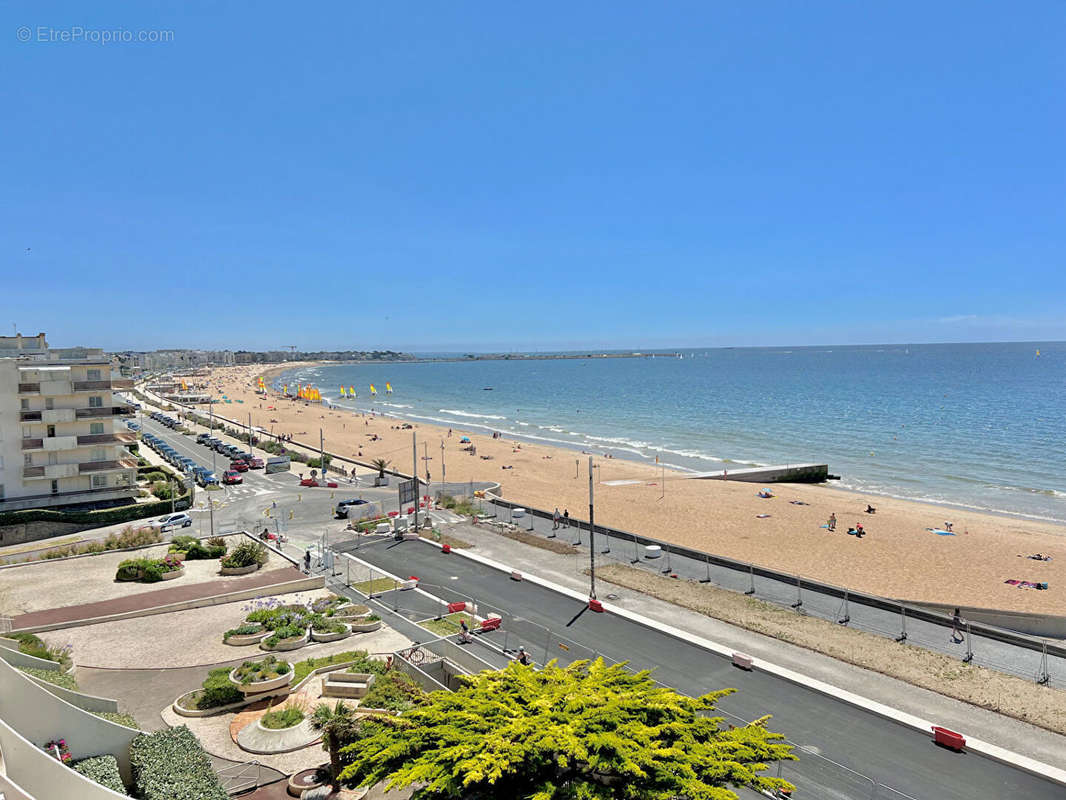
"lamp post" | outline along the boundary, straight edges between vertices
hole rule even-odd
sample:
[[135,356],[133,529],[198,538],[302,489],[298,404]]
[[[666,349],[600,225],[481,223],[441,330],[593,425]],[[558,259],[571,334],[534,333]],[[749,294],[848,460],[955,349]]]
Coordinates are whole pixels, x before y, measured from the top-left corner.
[[596,608],[598,601],[596,600],[595,583],[595,557],[594,534],[594,477],[593,458],[590,454],[588,461],[589,471],[589,524],[590,544],[589,548],[590,556],[590,583],[589,606],[595,610],[603,610]]

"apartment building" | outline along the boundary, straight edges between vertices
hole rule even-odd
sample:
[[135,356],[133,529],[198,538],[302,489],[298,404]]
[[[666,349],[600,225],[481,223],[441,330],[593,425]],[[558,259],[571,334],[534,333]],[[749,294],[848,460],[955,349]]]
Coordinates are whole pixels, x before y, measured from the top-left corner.
[[134,409],[113,397],[113,390],[131,388],[133,381],[112,376],[110,357],[94,348],[49,349],[43,333],[35,337],[0,337],[0,511],[88,504],[131,499],[136,492],[136,459],[126,448],[137,439],[126,427],[125,420],[133,415]]

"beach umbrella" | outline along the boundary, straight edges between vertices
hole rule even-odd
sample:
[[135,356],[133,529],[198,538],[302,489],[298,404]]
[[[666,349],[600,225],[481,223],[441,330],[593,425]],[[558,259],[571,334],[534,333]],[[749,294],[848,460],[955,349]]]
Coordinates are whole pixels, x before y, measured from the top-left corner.
[[470,443],[471,440],[467,437],[466,438],[465,436],[460,439],[460,443]]

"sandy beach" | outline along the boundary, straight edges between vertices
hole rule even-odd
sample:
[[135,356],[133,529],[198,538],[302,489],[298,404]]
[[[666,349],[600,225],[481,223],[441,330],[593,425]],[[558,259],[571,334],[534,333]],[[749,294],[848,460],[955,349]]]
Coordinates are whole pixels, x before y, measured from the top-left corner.
[[[773,499],[758,498],[758,484],[687,479],[681,472],[661,471],[657,466],[597,455],[596,520],[600,523],[851,588],[900,599],[1066,615],[1066,528],[1051,524],[841,490],[828,485],[773,484]],[[427,442],[431,480],[440,480],[442,449],[449,481],[500,481],[504,497],[536,507],[568,509],[573,516],[587,519],[588,499],[587,457],[576,451],[492,437],[483,433],[416,423],[420,458]],[[302,365],[289,363],[279,368],[248,366],[213,369],[208,385],[243,405],[215,407],[220,415],[241,419],[251,411],[253,425],[315,443],[322,428],[327,451],[362,459],[385,458],[402,471],[412,470],[411,430],[398,430],[402,421],[380,415],[361,415],[308,402],[254,395],[254,379]],[[1004,583],[1008,580],[1047,582],[1049,590],[1024,589]],[[941,536],[926,529],[940,527],[951,520],[955,536]],[[477,456],[464,452],[460,438],[467,435],[477,448]],[[860,539],[845,533],[858,522],[867,533]],[[835,533],[822,528],[832,513],[838,520]],[[1053,561],[1037,561],[1024,557],[1036,553],[1053,556]],[[425,476],[425,462],[419,462],[419,474]],[[869,503],[877,514],[863,513]]]

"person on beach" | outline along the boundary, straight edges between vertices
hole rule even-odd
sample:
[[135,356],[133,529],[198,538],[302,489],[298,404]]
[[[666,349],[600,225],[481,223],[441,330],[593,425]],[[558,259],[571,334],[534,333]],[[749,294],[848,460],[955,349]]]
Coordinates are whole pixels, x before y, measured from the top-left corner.
[[827,522],[827,526],[829,531],[835,531],[836,523],[837,521],[835,513],[831,513],[831,514]]
[[952,522],[948,521],[947,520],[944,524],[944,530],[950,533],[952,532],[953,524]]
[[559,528],[560,518],[560,514],[559,509],[555,506],[553,517],[553,530],[557,530]]
[[568,510],[564,509],[563,516],[563,525],[565,528],[569,528],[569,515]]
[[953,643],[959,643],[963,640],[962,629],[963,621],[961,617],[960,608],[956,607],[953,613],[951,639]]

